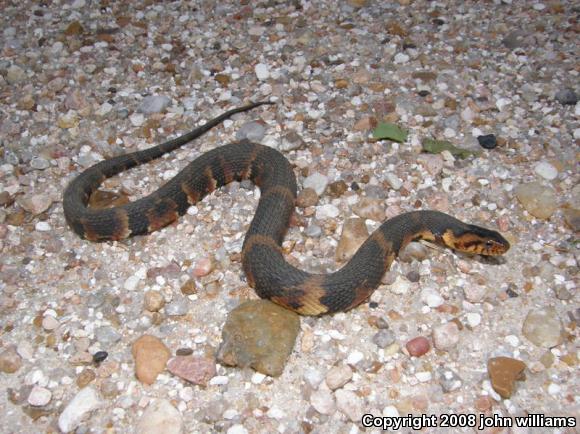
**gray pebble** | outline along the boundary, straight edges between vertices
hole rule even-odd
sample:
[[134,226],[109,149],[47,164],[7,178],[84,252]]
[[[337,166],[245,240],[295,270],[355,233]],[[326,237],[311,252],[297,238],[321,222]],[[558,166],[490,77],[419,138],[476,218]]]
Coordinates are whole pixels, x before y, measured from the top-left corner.
[[258,142],[262,140],[265,134],[266,128],[262,123],[255,121],[244,123],[236,133],[236,139],[241,140],[246,139],[254,142]]
[[386,329],[381,329],[373,336],[372,340],[374,344],[381,348],[385,348],[387,347],[395,342],[395,337],[394,333],[390,330]]
[[51,166],[50,165],[49,161],[41,157],[34,157],[30,162],[30,166],[34,169],[39,170],[44,170]]
[[139,112],[147,114],[155,113],[159,113],[163,111],[170,105],[171,99],[166,96],[156,96],[149,96],[143,99],[137,110]]
[[315,224],[311,224],[306,228],[305,232],[305,236],[306,235],[309,237],[320,237],[322,233],[322,231],[321,227]]
[[578,97],[574,90],[570,88],[565,88],[560,90],[555,94],[555,96],[556,100],[562,104],[565,105],[574,105],[578,102]]
[[165,313],[169,316],[182,316],[187,314],[189,310],[189,304],[187,299],[183,298],[175,298],[173,301],[165,306]]
[[103,326],[95,329],[95,337],[99,343],[103,344],[107,344],[107,345],[115,343],[121,339],[121,335],[114,329],[110,326]]

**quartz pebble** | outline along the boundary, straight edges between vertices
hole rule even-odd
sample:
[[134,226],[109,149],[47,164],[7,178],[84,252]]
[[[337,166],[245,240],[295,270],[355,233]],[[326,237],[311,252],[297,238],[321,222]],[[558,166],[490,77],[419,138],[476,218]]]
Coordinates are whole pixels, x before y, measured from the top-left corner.
[[524,321],[522,331],[524,336],[533,343],[539,347],[550,348],[558,345],[562,343],[564,338],[562,324],[554,308],[550,307],[545,307],[547,308],[531,310],[527,315]]
[[333,414],[336,410],[336,404],[334,396],[328,388],[321,388],[311,394],[310,399],[310,403],[314,408],[318,412],[325,415],[329,415]]
[[316,172],[306,178],[303,183],[304,188],[310,188],[314,190],[318,196],[322,195],[326,189],[329,182],[328,178],[324,175]]
[[327,374],[325,379],[326,383],[331,390],[335,390],[342,387],[351,380],[353,375],[352,371],[350,367],[345,365],[339,365],[331,368]]
[[38,386],[34,385],[27,399],[28,403],[33,406],[39,407],[46,406],[50,402],[52,397],[52,393],[47,389],[43,387]]
[[53,202],[52,196],[45,194],[34,194],[36,195],[26,196],[18,199],[17,201],[20,206],[27,211],[34,215],[37,215],[42,213],[49,209]]
[[436,327],[433,330],[433,342],[436,349],[447,351],[455,347],[459,341],[459,329],[456,323],[452,321],[446,323]]
[[337,408],[353,422],[359,422],[360,420],[361,414],[363,414],[363,402],[361,398],[354,392],[350,390],[340,389],[335,392]]
[[142,100],[137,110],[138,112],[146,114],[159,113],[163,111],[168,107],[171,102],[170,98],[166,96],[148,96]]
[[266,130],[265,125],[261,122],[255,121],[244,123],[237,131],[236,134],[236,140],[242,140],[246,139],[253,142],[260,142],[264,137]]
[[260,63],[257,63],[254,69],[256,75],[258,79],[258,80],[262,81],[266,80],[270,77],[270,73],[268,65]]
[[514,191],[517,198],[526,210],[535,217],[543,219],[548,219],[554,212],[557,206],[557,202],[554,190],[552,188],[544,186],[537,182],[533,182],[525,184],[521,184],[516,187]]
[[539,162],[534,168],[534,170],[538,175],[547,180],[553,180],[557,178],[558,174],[558,170],[551,164],[547,162]]
[[156,434],[160,433],[169,434],[181,434],[183,431],[183,422],[181,414],[167,399],[156,399],[149,404],[137,422],[136,433],[143,434]]
[[87,387],[80,390],[66,406],[58,419],[58,425],[61,431],[65,433],[71,432],[93,411],[101,407],[103,404],[96,390],[91,387]]

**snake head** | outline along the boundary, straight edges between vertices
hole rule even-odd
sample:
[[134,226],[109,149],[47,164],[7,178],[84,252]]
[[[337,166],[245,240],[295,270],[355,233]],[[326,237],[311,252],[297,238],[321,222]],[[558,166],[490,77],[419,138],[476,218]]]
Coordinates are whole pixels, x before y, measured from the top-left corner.
[[475,225],[467,225],[467,228],[457,233],[449,230],[443,235],[443,239],[446,245],[456,250],[467,253],[488,256],[496,256],[501,255],[508,251],[510,247],[509,242],[498,232]]

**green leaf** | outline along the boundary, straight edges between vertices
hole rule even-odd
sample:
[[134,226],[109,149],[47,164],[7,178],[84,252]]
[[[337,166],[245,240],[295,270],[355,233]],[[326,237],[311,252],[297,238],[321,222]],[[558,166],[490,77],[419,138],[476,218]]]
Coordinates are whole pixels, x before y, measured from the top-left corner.
[[466,158],[472,155],[478,155],[478,153],[464,149],[458,148],[448,141],[429,139],[424,139],[422,143],[423,147],[423,150],[429,153],[434,153],[434,154],[443,152],[445,150],[449,151],[451,154],[460,158]]
[[395,124],[380,122],[377,126],[373,132],[373,137],[377,139],[386,139],[402,143],[407,139],[408,132]]

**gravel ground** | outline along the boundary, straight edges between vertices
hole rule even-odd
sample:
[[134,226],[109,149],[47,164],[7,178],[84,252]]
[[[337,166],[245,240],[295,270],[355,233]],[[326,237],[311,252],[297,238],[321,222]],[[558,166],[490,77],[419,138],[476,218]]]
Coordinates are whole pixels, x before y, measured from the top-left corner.
[[[363,413],[386,417],[452,413],[509,416],[539,415],[572,417],[580,413],[578,359],[577,232],[580,228],[578,62],[579,7],[571,1],[296,1],[145,2],[8,0],[2,2],[0,77],[0,250],[0,368],[2,432],[150,433],[195,432],[253,433],[258,432],[380,432],[360,424]],[[78,172],[104,158],[159,143],[248,100],[272,99],[277,104],[242,114],[167,157],[105,182],[104,201],[134,199],[154,190],[197,155],[243,136],[282,150],[295,167],[299,184],[319,191],[298,209],[284,245],[291,261],[312,272],[337,270],[335,255],[346,219],[361,216],[370,231],[384,218],[414,209],[440,209],[466,221],[498,228],[512,243],[511,251],[495,262],[418,244],[393,266],[369,302],[347,313],[301,320],[297,342],[281,376],[274,378],[250,370],[212,365],[198,386],[164,370],[149,386],[136,378],[132,347],[145,334],[157,336],[170,351],[213,359],[229,312],[243,300],[257,298],[246,285],[239,261],[241,243],[260,194],[252,185],[234,183],[202,200],[175,224],[153,234],[124,242],[96,244],[81,240],[66,225],[61,207],[63,189]],[[424,138],[441,139],[477,153],[466,157],[421,153]],[[372,139],[372,128],[384,121],[398,124],[410,133],[403,143]],[[512,364],[496,375],[513,375],[500,397],[488,362],[502,355]],[[490,429],[486,432],[574,432],[578,428]],[[439,425],[424,432],[449,432]]]

